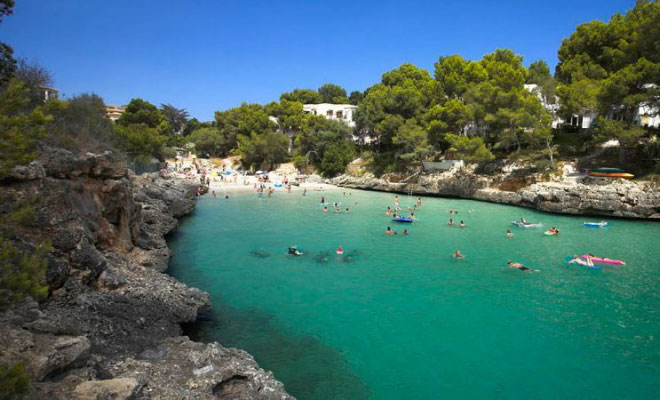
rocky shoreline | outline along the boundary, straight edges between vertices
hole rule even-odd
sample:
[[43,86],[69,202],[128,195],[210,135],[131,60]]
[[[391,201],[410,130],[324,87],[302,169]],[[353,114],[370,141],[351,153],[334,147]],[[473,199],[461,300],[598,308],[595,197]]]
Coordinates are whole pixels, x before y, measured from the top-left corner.
[[9,205],[25,198],[41,198],[35,207],[35,220],[14,233],[12,240],[17,246],[28,247],[49,237],[53,248],[48,257],[47,281],[50,294],[44,302],[27,301],[0,313],[0,359],[6,363],[23,362],[32,377],[31,387],[34,398],[63,399],[293,399],[271,373],[260,368],[249,353],[212,343],[196,343],[183,336],[180,324],[195,321],[199,310],[210,305],[208,294],[180,283],[164,273],[172,255],[165,242],[165,235],[177,228],[178,219],[194,210],[196,183],[152,174],[134,176],[123,161],[111,153],[78,155],[62,149],[44,148],[39,159],[26,166],[15,169],[10,180],[0,185],[2,200],[0,211],[7,212]]
[[531,208],[552,213],[646,219],[660,219],[660,189],[650,183],[640,183],[623,180],[613,180],[602,178],[579,177],[573,181],[557,181],[537,182],[532,175],[518,173],[514,170],[502,171],[498,174],[477,174],[475,165],[451,170],[443,173],[403,177],[390,175],[379,178],[368,172],[360,176],[343,175],[331,180],[332,184],[342,187],[419,195],[456,197]]

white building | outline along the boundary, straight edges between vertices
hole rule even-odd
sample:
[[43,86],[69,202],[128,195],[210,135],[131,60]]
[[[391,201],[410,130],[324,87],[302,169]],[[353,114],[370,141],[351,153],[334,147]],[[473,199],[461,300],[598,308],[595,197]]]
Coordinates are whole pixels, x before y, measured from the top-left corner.
[[[557,128],[563,125],[585,129],[593,127],[599,115],[595,112],[590,112],[582,114],[574,114],[570,119],[565,121],[558,116],[559,108],[559,99],[556,95],[554,104],[548,104],[536,84],[524,84],[525,89],[532,93],[536,94],[544,107],[553,117],[552,127]],[[640,126],[660,128],[660,113],[658,109],[648,105],[641,105],[636,111],[632,121]],[[649,89],[655,85],[649,84],[644,87]]]
[[321,115],[329,119],[340,120],[345,122],[351,127],[355,127],[354,115],[358,108],[358,106],[349,104],[336,104],[323,103],[319,104],[307,104],[303,105],[303,112],[315,115]]
[[59,98],[59,90],[54,88],[43,86],[39,86],[38,88],[42,97],[43,101],[45,102],[51,99],[55,99]]
[[116,122],[121,116],[125,111],[126,107],[127,106],[120,106],[107,104],[105,109],[106,115],[111,121]]
[[647,105],[644,105],[639,107],[634,116],[633,119],[635,123],[644,127],[652,127],[656,128],[660,127],[660,113],[658,109]]
[[542,93],[540,89],[537,84],[525,84],[524,88],[531,93],[535,94],[540,101],[544,108],[551,114],[552,118],[552,128],[557,128],[565,122],[558,116],[559,108],[559,98],[556,96],[554,96],[554,103],[550,104]]

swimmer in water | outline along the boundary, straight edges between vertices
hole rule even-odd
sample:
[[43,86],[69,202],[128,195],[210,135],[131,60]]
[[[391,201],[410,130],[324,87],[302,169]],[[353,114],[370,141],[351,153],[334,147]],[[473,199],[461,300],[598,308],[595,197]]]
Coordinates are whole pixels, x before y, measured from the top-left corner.
[[385,234],[390,236],[393,235],[397,234],[397,232],[396,231],[392,231],[391,229],[392,228],[388,226],[385,232]]
[[328,212],[328,207],[326,206],[323,207],[323,212],[327,212],[326,213]]
[[455,226],[455,221],[454,223],[453,219],[450,218],[448,224],[450,226]]
[[390,207],[391,206],[387,206],[386,213],[385,215],[392,215],[392,211]]
[[397,208],[399,204],[399,201],[398,196],[395,196],[394,200],[394,204]]
[[510,268],[514,268],[524,271],[530,270],[530,268],[526,267],[520,263],[514,262],[513,262],[509,260],[507,264],[508,264]]
[[415,220],[415,218],[414,213],[411,213],[409,218],[413,220]]
[[297,250],[296,246],[290,246],[288,249],[288,255],[296,256],[300,256],[304,254],[298,250]]
[[506,234],[507,238],[509,238],[509,239],[513,237],[513,235],[510,229],[507,229],[507,233]]
[[346,208],[345,211],[345,213],[350,213],[350,212],[349,208]]
[[453,257],[457,259],[463,259],[466,257],[460,252],[461,251],[457,249],[455,253],[452,254]]
[[459,224],[459,227],[463,228],[467,226],[466,225],[462,219]]
[[418,197],[417,200],[417,206],[421,206],[422,205],[422,201],[421,197]]
[[336,207],[334,212],[337,213],[341,213],[341,209],[338,207]]
[[408,235],[408,233],[407,229],[404,229],[402,233],[404,235]]
[[341,255],[344,253],[343,247],[340,245],[336,250],[336,254]]

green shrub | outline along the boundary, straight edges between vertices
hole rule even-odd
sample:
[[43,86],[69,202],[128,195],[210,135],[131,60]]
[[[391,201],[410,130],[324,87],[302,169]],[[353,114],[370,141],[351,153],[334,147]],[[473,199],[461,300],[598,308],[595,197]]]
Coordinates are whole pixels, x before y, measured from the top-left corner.
[[16,400],[29,398],[29,391],[30,375],[25,371],[25,366],[21,361],[10,366],[4,365],[0,365],[0,400]]
[[51,249],[51,244],[47,241],[37,246],[34,252],[20,250],[9,241],[5,239],[0,239],[0,291],[5,293],[0,298],[0,309],[4,309],[12,303],[19,301],[28,295],[37,300],[41,300],[45,299],[48,293],[48,288],[46,285],[46,271],[48,263],[46,255]]

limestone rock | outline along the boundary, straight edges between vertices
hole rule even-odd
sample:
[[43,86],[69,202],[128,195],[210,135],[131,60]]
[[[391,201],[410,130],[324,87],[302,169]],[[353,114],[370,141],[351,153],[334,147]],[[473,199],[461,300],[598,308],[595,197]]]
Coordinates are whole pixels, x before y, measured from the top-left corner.
[[80,383],[75,389],[73,393],[73,399],[82,400],[97,400],[101,399],[114,400],[129,400],[134,398],[138,393],[142,386],[134,379],[128,378],[118,378],[114,379],[88,381]]
[[18,166],[13,168],[9,175],[9,179],[12,179],[20,181],[27,181],[39,179],[45,177],[46,173],[43,167],[39,162],[34,161],[26,165]]
[[[581,183],[576,181],[527,183],[535,180],[528,176],[529,170],[520,166],[508,166],[504,164],[491,168],[487,173],[478,173],[474,165],[437,174],[405,177],[386,175],[382,178],[377,178],[368,172],[360,177],[343,175],[333,179],[332,183],[339,186],[393,192],[462,197],[498,203],[517,205],[551,212],[571,214],[589,214],[621,217],[658,219],[660,215],[660,189],[649,184],[618,180],[584,178]],[[523,187],[511,192],[497,188],[504,182],[513,182]]]

